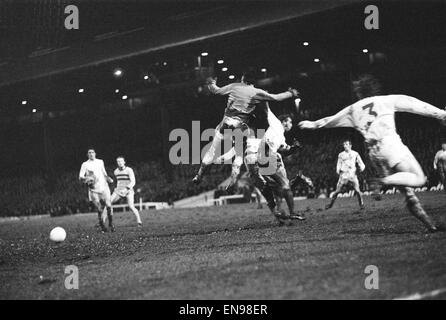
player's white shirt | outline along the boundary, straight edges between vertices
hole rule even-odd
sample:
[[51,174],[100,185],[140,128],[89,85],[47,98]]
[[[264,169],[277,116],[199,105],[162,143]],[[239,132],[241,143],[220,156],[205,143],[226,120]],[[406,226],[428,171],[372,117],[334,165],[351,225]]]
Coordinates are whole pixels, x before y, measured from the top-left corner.
[[283,126],[281,122],[268,107],[268,112],[267,116],[269,126],[265,133],[263,138],[268,145],[272,153],[276,153],[282,147],[286,146],[285,131]]
[[262,175],[268,175],[275,174],[279,166],[279,164],[283,166],[282,157],[278,150],[282,147],[287,147],[286,140],[284,134],[285,130],[281,122],[268,107],[268,111],[267,116],[269,126],[260,142],[257,157],[258,162],[259,166],[259,173]]
[[327,117],[314,122],[316,128],[347,127],[352,127],[358,130],[364,137],[367,143],[371,143],[382,140],[386,137],[393,136],[399,137],[396,131],[394,116],[395,112],[407,112],[443,120],[446,119],[446,112],[416,98],[404,95],[387,95],[385,96],[376,96],[363,99],[347,107],[331,117]]
[[358,164],[360,168],[361,171],[363,171],[365,167],[365,166],[359,154],[355,151],[353,150],[348,151],[350,152],[344,151],[338,154],[337,170],[340,174],[341,173],[347,174],[351,176],[356,175],[356,164]]
[[109,192],[109,189],[106,178],[107,174],[105,168],[103,160],[99,159],[91,160],[89,159],[82,164],[79,175],[80,179],[90,175],[94,176],[96,181],[92,188],[89,188],[91,192],[101,193],[108,190]]
[[[258,155],[260,146],[262,141],[268,145],[271,154],[276,154],[281,157],[277,152],[280,147],[286,146],[286,140],[284,134],[284,129],[280,121],[268,107],[268,111],[267,116],[269,126],[262,138],[248,138],[246,142],[246,150],[245,159],[248,164],[253,164],[258,161]],[[229,151],[224,154],[217,159],[217,163],[225,163],[231,159],[236,153],[233,146]]]

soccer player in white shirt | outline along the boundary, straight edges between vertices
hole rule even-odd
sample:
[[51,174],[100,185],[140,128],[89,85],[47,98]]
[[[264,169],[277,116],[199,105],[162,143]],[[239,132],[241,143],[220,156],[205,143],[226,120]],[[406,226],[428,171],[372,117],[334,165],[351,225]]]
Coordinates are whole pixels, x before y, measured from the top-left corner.
[[[291,154],[296,150],[297,145],[290,146],[286,144],[285,139],[284,132],[292,129],[292,120],[290,115],[282,115],[279,120],[270,109],[267,102],[263,102],[261,106],[266,113],[268,128],[262,138],[248,137],[246,147],[244,161],[250,176],[252,178],[256,188],[258,188],[265,198],[268,206],[272,213],[281,223],[288,219],[292,219],[305,220],[303,216],[294,212],[294,202],[293,195],[284,165],[282,161],[282,154]],[[285,197],[289,210],[289,216],[279,211],[275,198],[279,193]],[[228,152],[217,158],[218,161],[224,162],[232,158],[236,153],[234,146]],[[231,176],[233,176],[235,171],[238,172],[240,168],[235,168],[233,163]]]
[[111,197],[111,202],[112,204],[116,202],[122,198],[125,198],[130,209],[132,211],[136,218],[138,226],[142,227],[142,222],[139,213],[134,204],[134,188],[136,181],[133,169],[127,166],[126,165],[125,158],[122,156],[118,156],[116,160],[118,168],[113,172],[117,182],[117,185]]
[[114,231],[114,227],[112,219],[111,200],[110,190],[108,184],[109,183],[113,183],[113,179],[109,177],[105,169],[103,160],[96,158],[96,153],[94,149],[90,148],[87,153],[89,159],[82,164],[79,174],[79,180],[88,185],[88,193],[89,199],[96,207],[98,214],[99,225],[102,231],[106,233],[107,229],[104,224],[102,217],[103,208],[101,206],[101,202],[105,203],[109,225],[112,232]]
[[360,156],[356,151],[352,150],[352,145],[350,139],[343,142],[344,151],[338,154],[338,158],[336,171],[339,176],[339,178],[336,189],[329,204],[326,207],[326,209],[330,209],[334,204],[336,200],[338,195],[342,192],[342,187],[351,185],[353,188],[358,199],[359,205],[361,210],[364,210],[364,205],[361,192],[358,178],[356,173],[358,167],[361,172],[365,170],[365,165],[362,160]]
[[381,184],[398,186],[406,196],[406,201],[409,211],[417,218],[432,232],[442,230],[445,226],[436,226],[431,217],[427,215],[414,192],[413,188],[423,186],[426,182],[426,178],[420,165],[408,148],[402,142],[396,131],[395,120],[395,112],[407,112],[438,119],[444,124],[446,120],[446,112],[427,103],[406,95],[379,95],[380,84],[373,76],[365,75],[353,83],[353,89],[360,100],[342,110],[336,114],[316,121],[303,121],[298,124],[301,129],[312,129],[346,127],[352,127],[359,131],[363,136],[367,145],[370,159],[378,171],[380,176],[376,181]]
[[[287,156],[295,152],[301,146],[298,142],[290,146],[286,142],[284,133],[290,131],[293,125],[291,116],[287,115],[279,116],[280,120],[277,118],[267,104],[267,114],[269,126],[261,140],[258,146],[257,160],[258,172],[261,178],[268,184],[273,186],[277,186],[276,191],[285,198],[289,211],[288,215],[281,214],[278,218],[305,220],[304,216],[294,211],[294,201],[293,194],[284,164],[282,157]],[[267,204],[271,208],[278,204],[271,201]],[[253,170],[254,174],[256,169]]]
[[436,153],[434,160],[433,166],[434,168],[438,173],[440,177],[441,182],[443,185],[445,192],[446,190],[446,143],[442,143],[442,149]]
[[[240,83],[233,83],[220,88],[216,84],[216,79],[209,79],[208,87],[211,93],[221,95],[228,95],[228,100],[223,119],[216,128],[212,143],[209,149],[204,156],[199,171],[192,181],[196,184],[200,183],[204,174],[217,157],[216,151],[221,147],[221,141],[225,138],[224,134],[226,129],[234,130],[239,129],[243,131],[251,129],[249,123],[252,119],[252,113],[258,104],[262,101],[281,101],[298,96],[297,90],[291,88],[287,91],[279,94],[271,94],[261,89],[254,87],[255,77],[251,71],[243,75]],[[243,162],[243,150],[236,150],[236,155],[234,161],[239,167]],[[251,136],[254,134],[249,132],[245,136]],[[236,179],[232,179],[234,183]]]

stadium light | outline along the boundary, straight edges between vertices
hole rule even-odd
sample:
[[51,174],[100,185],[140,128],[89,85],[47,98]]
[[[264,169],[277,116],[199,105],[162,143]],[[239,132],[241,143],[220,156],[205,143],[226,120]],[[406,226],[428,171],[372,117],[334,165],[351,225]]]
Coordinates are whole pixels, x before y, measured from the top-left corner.
[[321,61],[320,60],[319,58],[315,58],[314,61],[315,62],[317,63]]
[[201,56],[206,57],[204,56],[208,56],[208,52],[203,52],[202,51]]
[[231,79],[231,80],[235,78],[235,76],[233,75],[229,75],[229,79]]
[[115,69],[113,73],[115,77],[119,77],[122,76],[123,72],[123,70],[119,68],[118,68],[116,69]]
[[261,71],[262,72],[264,73],[268,71],[267,70],[266,68],[262,68]]
[[21,103],[23,104],[21,105],[26,105],[27,103],[26,99],[25,101],[24,99]]
[[77,91],[80,93],[84,93],[84,89],[82,88],[81,88]]
[[223,67],[221,70],[224,72],[228,71],[228,68],[227,67]]
[[123,95],[122,98],[122,100],[124,100],[128,99],[128,96],[127,95]]
[[163,66],[167,66],[167,62],[165,60],[163,63]]
[[144,80],[148,80],[149,78],[148,74],[147,76],[146,74],[144,77]]
[[361,51],[364,53],[368,53],[368,49],[365,48]]
[[217,61],[217,64],[223,64],[224,62],[225,61],[221,59]]
[[119,89],[115,89],[115,93],[119,93],[121,91]]
[[33,108],[35,109],[32,109],[32,112],[35,113],[37,112],[37,109]]
[[303,46],[309,46],[309,42],[305,41],[304,43],[303,41]]

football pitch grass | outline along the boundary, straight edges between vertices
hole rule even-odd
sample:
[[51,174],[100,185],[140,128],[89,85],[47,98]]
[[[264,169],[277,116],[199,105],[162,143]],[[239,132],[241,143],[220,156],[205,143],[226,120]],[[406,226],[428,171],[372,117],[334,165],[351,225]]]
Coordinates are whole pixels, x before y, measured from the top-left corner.
[[[402,195],[390,195],[377,202],[365,196],[366,210],[358,214],[356,198],[340,198],[331,210],[321,210],[329,200],[323,199],[296,201],[296,209],[307,214],[307,221],[295,221],[292,226],[279,226],[266,208],[258,211],[255,204],[234,205],[188,209],[171,209],[141,212],[144,227],[138,228],[131,213],[115,213],[116,232],[102,234],[95,229],[96,217],[92,213],[55,218],[45,217],[26,220],[0,222],[0,299],[272,299],[391,299],[446,288],[446,232],[428,234],[421,223],[406,212]],[[446,194],[438,192],[418,193],[426,209],[437,221],[446,221]],[[70,290],[65,288],[65,267],[75,265],[79,270],[79,288]],[[377,266],[379,289],[366,289],[366,266]],[[49,231],[56,226],[62,226],[68,234],[65,242],[58,244],[49,241]],[[444,292],[437,299],[446,299]]]

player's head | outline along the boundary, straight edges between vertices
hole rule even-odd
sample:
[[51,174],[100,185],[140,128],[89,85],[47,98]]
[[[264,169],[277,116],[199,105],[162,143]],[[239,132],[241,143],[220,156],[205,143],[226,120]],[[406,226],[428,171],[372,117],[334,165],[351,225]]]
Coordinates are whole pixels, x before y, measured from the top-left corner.
[[442,150],[446,151],[446,142],[443,142],[442,145]]
[[126,163],[125,160],[126,159],[122,156],[118,156],[116,159],[116,162],[119,168],[124,168]]
[[358,78],[352,82],[352,89],[357,98],[360,100],[368,97],[377,96],[382,94],[382,86],[378,79],[373,76],[374,75],[368,74],[359,75]]
[[87,151],[87,155],[90,160],[95,160],[96,158],[96,153],[94,148],[89,148]]
[[292,118],[291,115],[287,114],[283,114],[278,117],[281,122],[284,129],[287,132],[291,130],[293,126]]
[[345,151],[350,151],[352,148],[352,144],[350,140],[344,140],[343,142],[343,146]]
[[241,78],[241,82],[251,85],[252,85],[256,84],[257,80],[257,78],[255,72],[250,70],[243,73]]

